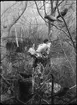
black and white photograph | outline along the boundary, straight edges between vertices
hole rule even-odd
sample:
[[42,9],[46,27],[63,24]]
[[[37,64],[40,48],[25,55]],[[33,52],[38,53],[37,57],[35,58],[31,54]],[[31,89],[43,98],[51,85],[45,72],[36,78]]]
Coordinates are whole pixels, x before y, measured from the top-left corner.
[[76,80],[76,57],[77,53],[76,48],[76,0],[25,0],[23,1],[2,1],[0,2],[1,8],[1,20],[0,24],[1,24],[0,34],[1,38],[0,51],[1,56],[0,69],[0,103],[3,105],[72,105],[77,104],[76,89],[77,89]]

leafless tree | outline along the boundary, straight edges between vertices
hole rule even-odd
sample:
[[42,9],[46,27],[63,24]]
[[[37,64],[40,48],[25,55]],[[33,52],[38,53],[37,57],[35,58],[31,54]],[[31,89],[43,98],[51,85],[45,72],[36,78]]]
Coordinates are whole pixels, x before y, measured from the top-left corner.
[[[4,37],[10,36],[10,32],[12,27],[15,26],[17,22],[19,21],[19,19],[21,18],[25,11],[26,11],[27,5],[28,2],[26,1],[15,2],[14,4],[7,8],[2,14],[1,16],[1,45],[3,45],[3,41],[2,41]],[[18,40],[17,40],[18,38],[16,37],[16,41],[18,43]],[[15,11],[15,10],[18,7],[18,9]],[[15,13],[17,14],[15,15]],[[17,13],[16,13],[17,12]],[[7,17],[6,17],[7,16]],[[16,34],[17,35],[17,34]],[[18,45],[18,44],[17,44]]]
[[[42,14],[41,14],[40,9],[39,10],[40,6],[39,6],[37,1],[34,1],[36,5],[36,8],[37,8],[38,14],[41,16],[42,19],[46,22],[47,25],[48,25],[48,35],[49,35],[49,37],[50,37],[51,33],[50,33],[50,30],[53,30],[53,26],[62,32],[69,38],[69,40],[71,41],[71,43],[68,42],[69,44],[72,45],[74,48],[76,53],[76,45],[70,32],[67,24],[65,18],[63,16],[61,16],[61,20],[64,21],[61,24],[64,24],[65,27],[65,26],[67,31],[64,30],[65,30],[59,27],[55,23],[50,21],[49,19],[47,22],[46,19],[44,18],[44,16],[42,16]],[[57,14],[60,15],[60,11],[62,10],[60,9],[62,5],[64,6],[64,9],[66,5],[68,5],[68,11],[72,6],[73,5],[73,2],[70,3],[68,3],[68,0],[61,0],[61,1],[58,1],[58,0],[55,1],[55,0],[50,0],[49,3],[51,9],[50,9],[50,15],[56,15],[56,12]],[[45,0],[40,2],[44,2],[42,3],[43,5],[42,6],[45,15],[47,14],[47,11],[46,10],[47,10],[46,5],[47,5],[47,1]],[[54,4],[56,5],[54,6]],[[63,4],[64,4],[64,5]],[[50,34],[50,35],[49,35]],[[50,39],[50,38],[49,38]]]
[[[2,29],[2,35],[3,37],[3,32],[7,31],[7,32],[9,36],[11,28],[15,25],[24,13],[27,7],[27,1],[21,1],[23,2],[19,2],[14,4],[6,10],[4,11],[1,18],[2,18],[2,25],[1,23],[2,27],[1,25]],[[14,19],[8,24],[6,21],[7,24],[5,26],[5,20],[4,22],[5,15],[9,16],[11,13],[12,11],[10,10],[17,7],[14,7],[18,5],[20,5],[21,8],[19,9],[21,10],[20,14],[18,10],[17,13],[19,15],[15,16],[15,14],[14,14],[9,17]],[[7,12],[10,11],[10,14]],[[8,19],[7,21],[9,21]],[[15,12],[15,11],[14,10],[14,12]]]

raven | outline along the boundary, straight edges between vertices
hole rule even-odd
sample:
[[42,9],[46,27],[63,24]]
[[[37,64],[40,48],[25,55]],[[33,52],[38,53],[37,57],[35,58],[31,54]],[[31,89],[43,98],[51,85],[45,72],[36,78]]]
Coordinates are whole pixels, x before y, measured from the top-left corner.
[[[63,18],[66,14],[68,10],[66,7],[61,13],[60,11],[60,13],[57,17],[57,18],[61,17],[62,14]],[[61,15],[60,16],[60,14],[61,14]]]

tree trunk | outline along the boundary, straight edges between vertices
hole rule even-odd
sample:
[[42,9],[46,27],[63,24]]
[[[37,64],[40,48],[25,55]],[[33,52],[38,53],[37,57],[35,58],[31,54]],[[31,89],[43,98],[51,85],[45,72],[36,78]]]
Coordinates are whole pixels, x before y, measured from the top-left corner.
[[[50,41],[51,41],[52,33],[50,34],[52,26],[51,25],[49,20],[48,25],[48,36]],[[50,0],[51,11],[50,15],[52,15],[53,11],[53,0]]]

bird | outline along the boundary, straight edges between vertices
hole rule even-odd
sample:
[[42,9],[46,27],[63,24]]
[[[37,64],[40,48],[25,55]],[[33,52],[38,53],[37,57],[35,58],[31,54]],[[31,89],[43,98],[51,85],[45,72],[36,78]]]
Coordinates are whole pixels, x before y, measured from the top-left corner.
[[52,22],[57,21],[62,22],[62,20],[60,20],[56,17],[52,15],[47,15],[43,18],[45,18]]
[[62,15],[64,17],[67,13],[68,9],[66,7],[64,10],[60,12],[60,13],[57,17],[57,19],[61,17]]

